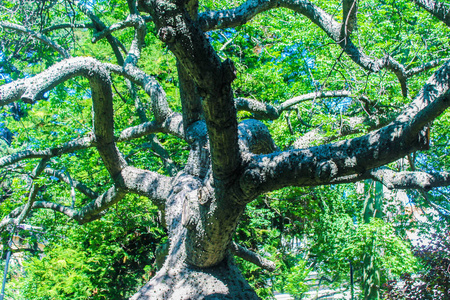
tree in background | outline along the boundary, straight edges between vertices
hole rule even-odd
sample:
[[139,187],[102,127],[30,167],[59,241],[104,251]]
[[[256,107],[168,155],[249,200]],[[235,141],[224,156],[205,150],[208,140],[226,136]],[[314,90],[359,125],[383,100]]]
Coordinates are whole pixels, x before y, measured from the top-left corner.
[[401,280],[393,280],[389,282],[388,289],[384,295],[386,299],[448,299],[450,295],[450,277],[449,273],[450,259],[450,248],[448,226],[444,230],[426,235],[430,239],[424,243],[420,243],[414,246],[415,256],[423,263],[423,268],[416,274],[411,275],[407,273],[402,276]]
[[[445,3],[430,1],[364,1],[250,0],[243,3],[156,0],[88,2],[69,1],[25,2],[7,1],[2,4],[1,69],[0,103],[7,128],[15,134],[0,161],[2,169],[2,229],[12,229],[29,217],[32,222],[51,223],[58,218],[52,212],[59,213],[82,225],[102,218],[109,219],[119,205],[130,206],[130,218],[135,218],[136,195],[149,199],[161,213],[161,222],[168,232],[168,251],[163,267],[131,299],[193,299],[212,298],[258,299],[254,289],[248,285],[233,261],[232,254],[268,270],[276,269],[273,262],[233,241],[239,219],[247,206],[260,196],[287,187],[308,187],[352,183],[367,179],[377,180],[389,188],[429,190],[450,184],[445,164],[432,165],[439,153],[447,153],[448,143],[434,145],[430,138],[437,131],[441,137],[449,132],[443,119],[449,106],[448,9]],[[391,163],[416,152],[418,163],[429,168],[418,169],[414,160],[409,171],[397,170]],[[314,208],[314,197],[309,197],[305,209]],[[430,205],[446,205],[428,197]]]

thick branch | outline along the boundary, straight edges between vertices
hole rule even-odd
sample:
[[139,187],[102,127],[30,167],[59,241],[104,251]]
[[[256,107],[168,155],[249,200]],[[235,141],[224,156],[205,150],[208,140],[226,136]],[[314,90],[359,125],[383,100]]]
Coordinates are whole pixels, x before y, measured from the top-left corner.
[[415,3],[430,13],[448,26],[450,26],[450,10],[448,4],[446,3],[430,0],[411,0]]
[[256,194],[288,186],[297,186],[327,184],[340,177],[364,173],[368,170],[382,166],[419,149],[427,149],[429,144],[426,134],[422,130],[427,123],[433,120],[450,106],[449,88],[450,84],[450,63],[448,62],[432,76],[413,102],[390,124],[378,130],[361,137],[326,145],[300,150],[292,150],[274,154],[253,156],[240,182],[243,193],[252,200]]
[[40,33],[34,31],[23,26],[2,21],[0,24],[1,27],[11,29],[28,35],[40,41],[46,45],[50,47],[56,51],[64,58],[68,58],[71,56],[69,52],[65,49],[44,35]]
[[218,185],[226,185],[232,178],[234,174],[239,167],[241,162],[238,145],[236,112],[230,83],[235,79],[235,69],[230,59],[222,62],[210,44],[203,32],[182,7],[168,0],[164,1],[147,0],[142,3],[141,7],[151,14],[157,27],[159,39],[165,42],[198,86],[199,93],[203,98],[202,105],[208,132],[211,149],[211,158],[214,177]]
[[269,271],[273,271],[277,268],[276,267],[275,263],[246,248],[239,245],[234,242],[232,242],[230,246],[230,249],[233,254],[260,267]]
[[118,186],[123,187],[126,191],[144,196],[148,198],[157,205],[160,210],[164,212],[165,202],[168,198],[169,195],[172,190],[171,186],[172,182],[172,178],[157,173],[128,166],[129,167],[124,168],[118,176],[116,180]]
[[251,0],[245,2],[239,7],[227,10],[215,11],[210,11],[204,12],[199,15],[199,22],[203,30],[207,31],[234,27],[242,25],[246,23],[259,13],[266,11],[272,8],[277,7],[277,0]]
[[244,24],[256,15],[267,10],[278,7],[284,7],[292,10],[305,16],[322,29],[334,42],[338,44],[349,57],[357,64],[366,70],[372,72],[378,72],[383,69],[387,69],[391,71],[398,77],[402,90],[403,95],[407,96],[407,87],[406,82],[409,77],[418,73],[408,73],[405,67],[389,55],[379,59],[373,59],[368,56],[353,43],[349,37],[348,30],[353,28],[352,22],[356,23],[356,1],[352,0],[346,0],[343,2],[344,6],[344,24],[337,22],[334,17],[323,10],[319,7],[307,0],[248,0],[239,7],[227,10],[212,12],[205,12],[199,15],[199,22],[203,30],[207,31],[216,29],[233,27]]
[[17,100],[20,98],[25,101],[33,102],[41,98],[43,94],[57,85],[67,80],[76,76],[85,76],[89,81],[92,93],[93,111],[93,130],[96,146],[105,164],[105,166],[113,177],[127,164],[116,147],[114,140],[114,128],[111,83],[109,73],[103,65],[94,59],[90,58],[71,58],[54,65],[45,71],[31,78],[24,79],[0,87],[0,94],[2,101],[1,105]]
[[396,172],[391,170],[387,168],[381,168],[379,169],[368,171],[368,175],[371,179],[379,181],[389,189],[422,189],[427,191],[435,187],[450,186],[450,173],[446,172],[427,173],[425,172]]
[[253,119],[249,119],[241,122],[238,127],[239,137],[239,144],[241,153],[266,154],[271,153],[278,149],[275,143],[272,138],[268,128],[261,122]]

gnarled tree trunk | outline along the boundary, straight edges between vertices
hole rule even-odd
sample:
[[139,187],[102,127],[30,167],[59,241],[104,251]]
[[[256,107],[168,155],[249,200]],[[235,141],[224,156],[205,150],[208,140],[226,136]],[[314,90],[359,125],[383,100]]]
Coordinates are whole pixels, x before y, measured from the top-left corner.
[[[187,251],[187,229],[183,223],[187,222],[183,217],[183,211],[189,200],[189,194],[195,194],[199,187],[199,182],[191,176],[180,173],[174,183],[180,190],[171,194],[167,202],[166,218],[169,230],[170,246],[166,259],[162,267],[150,281],[135,295],[130,299],[165,299],[169,300],[194,299],[259,299],[253,289],[248,284],[234,263],[232,253],[226,252],[224,258],[214,265],[201,268],[188,263],[187,252],[194,256],[206,256],[203,245],[190,245],[195,248]],[[211,257],[205,260],[219,260],[215,257],[218,253],[210,252]],[[209,245],[214,247],[217,243],[213,240],[209,240]],[[211,236],[205,232],[205,236]]]
[[[414,151],[429,149],[429,124],[450,106],[450,62],[446,62],[428,81],[412,102],[394,120],[373,126],[365,135],[329,144],[330,139],[315,139],[325,144],[312,147],[313,134],[294,144],[298,149],[278,150],[265,124],[252,118],[238,123],[237,110],[242,109],[266,119],[277,119],[282,112],[303,101],[320,97],[351,97],[350,91],[318,91],[294,98],[276,106],[253,99],[234,98],[232,86],[236,73],[232,60],[221,60],[207,38],[205,31],[238,26],[245,23],[261,12],[280,7],[287,8],[305,16],[320,28],[353,62],[369,72],[378,72],[383,69],[391,71],[398,77],[403,94],[407,95],[407,78],[438,65],[441,61],[432,61],[420,67],[408,69],[388,55],[378,59],[370,58],[350,40],[357,23],[357,0],[343,0],[342,23],[308,0],[249,0],[238,7],[222,11],[198,13],[198,0],[128,0],[130,14],[125,22],[108,27],[91,10],[78,3],[79,8],[92,22],[98,36],[106,37],[113,49],[119,66],[84,57],[71,58],[70,53],[43,35],[14,24],[0,22],[1,27],[27,33],[58,52],[64,59],[39,74],[0,86],[0,107],[21,100],[31,103],[38,101],[52,88],[76,76],[83,76],[89,80],[93,102],[92,131],[76,139],[51,148],[36,150],[28,149],[0,158],[0,167],[8,166],[26,159],[41,158],[40,162],[30,175],[31,184],[26,205],[17,208],[1,221],[0,229],[20,223],[32,209],[43,208],[60,212],[81,224],[100,218],[106,210],[130,193],[146,196],[162,211],[169,234],[169,252],[161,270],[131,299],[258,299],[257,295],[244,279],[234,263],[232,254],[238,255],[262,267],[273,269],[273,264],[233,243],[232,239],[240,217],[247,204],[263,193],[290,186],[312,186],[355,182],[365,179],[374,179],[391,188],[417,188],[427,190],[433,187],[450,185],[450,173],[398,172],[381,167]],[[168,176],[131,166],[116,144],[156,133],[170,134],[189,143],[190,151],[186,165],[177,174],[174,167]],[[164,91],[155,79],[137,68],[146,33],[145,21],[153,21],[158,37],[177,58],[182,114],[171,111]],[[100,194],[58,172],[45,168],[50,158],[95,146],[112,180],[111,187]],[[151,99],[153,122],[141,116],[142,124],[127,128],[118,134],[114,132],[114,111],[111,72],[130,80],[129,88],[139,85]],[[45,200],[35,201],[40,187],[34,181],[41,173],[58,177],[92,201],[80,208]],[[128,26],[134,27],[134,38],[124,59],[117,41],[112,35],[112,31]],[[448,9],[431,1],[414,1],[448,25]],[[363,131],[353,124],[349,130],[341,130],[341,136]],[[150,13],[144,20],[140,12]]]

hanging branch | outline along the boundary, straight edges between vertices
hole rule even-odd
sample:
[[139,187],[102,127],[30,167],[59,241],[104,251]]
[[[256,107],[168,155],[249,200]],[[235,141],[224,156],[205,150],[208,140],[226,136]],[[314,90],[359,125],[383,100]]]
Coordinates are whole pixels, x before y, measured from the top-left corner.
[[0,27],[6,28],[20,32],[26,34],[50,47],[59,53],[63,58],[67,58],[71,57],[70,53],[65,49],[49,38],[42,34],[34,31],[23,26],[3,21],[0,22]]

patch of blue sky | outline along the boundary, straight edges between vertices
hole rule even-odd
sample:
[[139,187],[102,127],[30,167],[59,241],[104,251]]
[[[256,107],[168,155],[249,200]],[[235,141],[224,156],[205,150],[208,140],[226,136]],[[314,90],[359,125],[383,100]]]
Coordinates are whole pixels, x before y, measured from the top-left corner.
[[98,1],[92,0],[84,0],[82,1],[77,1],[80,3],[89,10],[92,11],[94,10],[95,3]]

